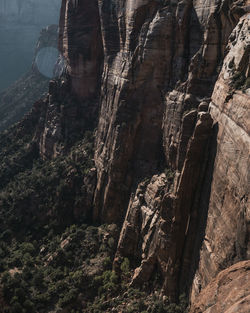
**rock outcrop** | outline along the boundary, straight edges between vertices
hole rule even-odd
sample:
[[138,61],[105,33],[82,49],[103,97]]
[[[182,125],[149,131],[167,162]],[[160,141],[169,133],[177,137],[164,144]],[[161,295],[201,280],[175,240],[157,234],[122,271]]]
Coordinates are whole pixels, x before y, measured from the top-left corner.
[[63,0],[61,10],[59,48],[67,63],[67,69],[71,79],[71,89],[82,101],[91,98],[96,98],[98,95],[98,88],[100,87],[100,83],[102,70],[102,56],[103,56],[99,14],[97,3],[96,1],[69,1]]
[[55,80],[50,83],[49,93],[46,102],[46,110],[44,124],[44,128],[41,134],[39,143],[41,154],[43,158],[51,158],[55,157],[64,151],[76,137],[80,138],[81,134],[86,130],[93,129],[97,122],[99,98],[99,90],[101,82],[101,77],[103,61],[103,56],[99,14],[96,1],[85,1],[75,2],[63,0],[62,2],[59,35],[59,49],[63,57],[62,65],[59,63],[63,77],[60,82]]
[[[199,267],[196,273],[193,291],[194,295],[199,289],[204,287],[220,270],[226,268],[239,260],[250,259],[250,253],[249,239],[250,227],[249,177],[250,147],[250,125],[249,104],[250,86],[246,85],[249,80],[249,57],[250,47],[249,24],[249,16],[246,16],[241,19],[229,38],[229,43],[227,48],[228,52],[224,60],[221,72],[215,86],[212,96],[212,100],[210,104],[210,112],[218,128],[216,143],[217,150],[213,172],[213,178],[205,232],[205,236],[202,246],[199,263]],[[240,74],[240,78],[236,76]]]
[[249,26],[248,1],[191,1],[131,0],[77,1],[63,0],[61,11],[59,45],[66,62],[63,79],[50,82],[49,94],[45,102],[45,111],[36,135],[42,158],[53,158],[67,150],[73,137],[97,126],[95,134],[95,161],[97,180],[93,202],[93,221],[104,223],[115,223],[122,227],[113,268],[118,269],[122,257],[129,257],[134,270],[131,284],[142,284],[152,278],[156,269],[161,275],[163,292],[173,300],[182,292],[189,293],[192,288],[192,302],[220,271],[238,262],[249,258],[249,170],[249,45],[248,30]]
[[245,313],[249,311],[250,303],[250,288],[249,284],[250,266],[250,261],[243,261],[234,265],[223,271],[211,281],[205,289],[201,293],[191,308],[189,313],[219,313],[223,312],[227,313],[231,313],[235,312],[240,313]]
[[[200,221],[208,210],[209,190],[215,150],[213,141],[208,152],[208,143],[211,132],[212,120],[209,113],[196,113],[206,110],[224,57],[229,36],[236,25],[241,15],[245,13],[244,2],[212,1],[206,6],[200,1],[167,2],[153,1],[127,1],[122,5],[107,2],[100,4],[101,31],[103,35],[104,61],[100,116],[96,140],[96,153],[95,158],[98,178],[94,206],[95,204],[94,218],[101,221],[121,223],[126,214],[118,247],[117,257],[132,254],[130,249],[134,250],[141,264],[135,271],[133,282],[148,280],[154,268],[155,263],[159,263],[164,279],[164,291],[173,298],[180,291],[187,291],[192,280],[191,267],[197,261],[192,258],[199,252],[199,245],[192,243],[203,240]],[[165,184],[165,190],[156,205],[154,193],[145,200],[139,183],[146,177],[158,175],[163,171],[163,167],[174,173],[173,191],[168,194],[169,186]],[[226,263],[220,265],[222,269],[234,262],[232,258]],[[210,279],[217,274],[217,270],[212,270]],[[138,192],[142,199],[138,202]],[[236,254],[236,259],[243,257]],[[165,237],[161,235],[164,228]],[[128,237],[132,240],[127,244]]]
[[[202,182],[204,171],[203,167],[204,159],[204,154],[212,129],[212,119],[209,113],[199,112],[193,135],[190,140],[183,168],[177,183],[171,192],[171,183],[163,173],[159,178],[154,176],[148,186],[142,190],[141,184],[132,203],[129,207],[123,227],[118,246],[118,251],[123,255],[132,257],[137,255],[138,259],[141,259],[141,266],[135,270],[135,274],[133,278],[133,283],[142,283],[149,280],[156,266],[160,267],[164,282],[163,287],[169,295],[174,297],[176,290],[178,290],[178,279],[182,271],[182,279],[187,278],[190,265],[189,260],[183,259],[192,249],[189,242],[193,233],[194,229],[190,229],[192,225],[194,216],[198,214],[198,209],[194,199],[199,196],[200,186]],[[131,254],[130,249],[134,247]],[[130,255],[126,254],[129,250]]]

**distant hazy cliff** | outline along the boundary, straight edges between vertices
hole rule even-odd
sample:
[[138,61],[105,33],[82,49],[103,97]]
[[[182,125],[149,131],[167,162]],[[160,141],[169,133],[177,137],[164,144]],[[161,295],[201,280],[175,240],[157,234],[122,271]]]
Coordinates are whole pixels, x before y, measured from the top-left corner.
[[[47,47],[57,49],[58,41],[58,25],[50,25],[42,30],[38,39],[34,55],[33,56],[33,61],[28,71],[23,75],[9,87],[0,93],[0,131],[6,130],[8,127],[21,120],[26,113],[28,113],[34,103],[46,94],[48,90],[49,77],[44,76],[39,71],[37,64],[37,60],[39,53],[43,48],[47,49]],[[45,52],[45,55],[40,54],[39,64],[45,64],[46,60],[43,59],[47,57]],[[53,66],[51,70],[53,72]]]
[[37,40],[41,29],[51,24],[58,24],[60,5],[61,0],[53,0],[55,1],[45,0],[41,1],[37,0],[28,1],[18,0],[1,0],[0,3],[0,82],[0,91],[8,87],[13,82],[28,71],[31,65]]

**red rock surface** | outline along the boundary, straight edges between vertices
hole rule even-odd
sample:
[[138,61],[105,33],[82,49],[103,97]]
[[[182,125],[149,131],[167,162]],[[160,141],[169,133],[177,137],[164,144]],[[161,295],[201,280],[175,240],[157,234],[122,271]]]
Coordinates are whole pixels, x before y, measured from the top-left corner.
[[104,223],[118,223],[122,228],[114,266],[120,257],[129,256],[135,266],[132,284],[140,284],[151,279],[157,264],[163,281],[163,292],[174,299],[182,292],[188,293],[192,287],[192,302],[204,287],[222,270],[239,261],[249,258],[249,201],[249,88],[233,84],[234,74],[225,69],[230,63],[234,71],[242,71],[245,80],[249,76],[248,1],[204,1],[112,0],[96,1],[75,1],[63,0],[60,24],[60,48],[66,60],[65,76],[61,82],[52,82],[47,100],[44,121],[38,134],[41,155],[45,158],[55,157],[66,149],[65,139],[94,126],[98,116],[95,138],[95,162],[97,173],[97,181],[93,203],[93,221]]
[[62,0],[60,26],[59,47],[67,63],[67,69],[71,79],[71,87],[73,92],[83,99],[95,96],[100,80],[102,56],[103,56],[100,26],[100,22],[98,8],[96,0],[92,1],[85,0],[79,1],[72,1]]
[[250,261],[244,261],[238,263],[219,273],[208,285],[200,294],[193,305],[189,311],[191,313],[248,313],[250,306]]
[[200,255],[200,259],[193,287],[193,299],[200,288],[206,286],[219,271],[233,264],[239,260],[250,259],[250,253],[249,236],[250,228],[249,175],[250,153],[250,110],[249,89],[243,92],[240,90],[235,90],[233,78],[236,72],[249,73],[249,64],[247,60],[249,56],[250,48],[249,43],[246,39],[247,31],[249,27],[249,20],[246,15],[240,21],[238,25],[233,32],[228,47],[228,53],[224,61],[223,67],[215,86],[212,96],[212,101],[210,104],[210,112],[214,120],[218,127],[218,132],[216,142],[216,147],[217,151],[215,161],[209,206],[204,239]]

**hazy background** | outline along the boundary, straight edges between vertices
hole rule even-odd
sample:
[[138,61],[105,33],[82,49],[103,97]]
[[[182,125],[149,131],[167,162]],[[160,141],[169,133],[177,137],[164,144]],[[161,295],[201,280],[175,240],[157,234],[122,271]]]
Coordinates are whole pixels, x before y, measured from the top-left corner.
[[8,87],[12,83],[29,70],[33,59],[35,46],[37,39],[42,28],[51,24],[58,24],[60,10],[61,0],[0,0],[0,91]]

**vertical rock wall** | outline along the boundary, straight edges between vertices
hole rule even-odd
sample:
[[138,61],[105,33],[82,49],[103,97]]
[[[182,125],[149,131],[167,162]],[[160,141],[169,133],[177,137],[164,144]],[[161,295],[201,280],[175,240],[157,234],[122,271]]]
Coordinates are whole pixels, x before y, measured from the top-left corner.
[[46,111],[44,125],[44,129],[41,134],[39,143],[41,154],[43,158],[52,158],[64,152],[76,138],[80,138],[85,130],[93,129],[97,121],[102,68],[103,62],[103,54],[99,15],[97,1],[85,1],[62,1],[59,34],[59,49],[63,57],[63,64],[62,77],[60,81],[51,81],[49,93],[46,102]]
[[[245,27],[248,22],[247,1],[203,1],[121,0],[77,1],[63,0],[60,24],[60,48],[67,62],[67,75],[65,83],[51,83],[45,128],[41,138],[41,152],[44,157],[53,157],[62,150],[55,149],[63,138],[70,138],[69,134],[75,131],[74,121],[79,121],[78,116],[88,114],[88,120],[94,119],[94,108],[99,107],[95,160],[97,171],[97,182],[93,206],[93,219],[99,222],[120,224],[121,230],[114,267],[118,266],[122,257],[129,256],[135,269],[132,284],[142,284],[152,278],[155,268],[159,269],[163,283],[163,291],[173,299],[182,291],[189,291],[195,274],[193,297],[223,268],[248,257],[246,243],[249,233],[247,207],[249,183],[246,173],[249,165],[249,118],[247,114],[249,106],[249,94],[243,90],[249,74],[247,67],[248,40]],[[224,82],[225,65],[229,62],[235,70],[242,72],[244,81],[240,87]],[[64,101],[62,90],[76,99],[72,109],[61,115],[62,109],[58,104]],[[230,54],[238,56],[233,62],[227,60]],[[83,116],[79,126],[82,130],[86,121]],[[231,41],[230,52],[226,48],[229,36]],[[224,58],[227,54],[221,73],[217,80]],[[238,37],[242,43],[243,47],[238,47]],[[232,31],[237,24],[241,30]]]
[[[204,287],[220,270],[228,267],[238,261],[250,258],[249,234],[250,230],[249,174],[250,154],[250,127],[249,123],[250,119],[249,103],[250,88],[246,86],[247,78],[249,82],[249,56],[250,48],[249,21],[249,14],[241,19],[229,38],[228,51],[223,63],[222,70],[216,83],[212,96],[212,100],[210,104],[210,112],[218,128],[218,133],[216,141],[217,150],[213,174],[213,178],[204,240],[202,246],[198,270],[196,273],[193,291],[193,297],[200,288]],[[242,82],[237,84],[237,73],[241,73],[242,77]]]

